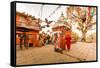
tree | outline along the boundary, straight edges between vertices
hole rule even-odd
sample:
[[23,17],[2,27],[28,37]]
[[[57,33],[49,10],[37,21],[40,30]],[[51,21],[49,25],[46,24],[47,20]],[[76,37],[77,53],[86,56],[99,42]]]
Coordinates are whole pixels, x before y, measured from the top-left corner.
[[96,19],[93,18],[96,17],[96,7],[82,7],[74,6],[70,6],[72,7],[67,7],[67,17],[70,21],[70,23],[79,25],[77,27],[77,28],[80,32],[81,30],[82,36],[81,41],[85,41],[86,34],[89,30],[93,30],[93,27],[96,23]]

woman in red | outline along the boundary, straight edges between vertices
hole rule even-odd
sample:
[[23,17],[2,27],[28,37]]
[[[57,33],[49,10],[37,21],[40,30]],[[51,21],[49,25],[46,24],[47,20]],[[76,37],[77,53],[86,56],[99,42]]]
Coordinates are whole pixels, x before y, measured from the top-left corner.
[[68,51],[70,50],[71,46],[71,33],[69,29],[67,29],[66,34],[66,38],[65,36],[66,42],[66,43]]

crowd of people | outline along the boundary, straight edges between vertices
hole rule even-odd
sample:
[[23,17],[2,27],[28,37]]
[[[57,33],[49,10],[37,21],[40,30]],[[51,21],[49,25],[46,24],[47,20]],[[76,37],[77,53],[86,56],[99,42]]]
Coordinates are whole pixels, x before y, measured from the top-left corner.
[[[45,46],[49,44],[54,45],[54,51],[62,53],[63,50],[67,50],[70,51],[71,45],[71,32],[67,30],[68,31],[64,32],[54,33],[52,37],[51,35],[44,33],[44,32],[38,35],[39,36],[37,40],[38,44],[37,45],[38,47]],[[23,43],[22,45],[22,39],[24,39],[24,47],[28,49],[28,48],[31,43],[29,43],[28,39],[29,41],[29,36],[24,33],[23,35],[20,35],[20,49],[24,49],[22,47]],[[35,43],[31,45],[34,45],[34,47],[36,42],[33,42]],[[35,40],[36,40],[36,39],[35,38]]]
[[44,33],[39,34],[39,45],[41,46],[45,45],[53,43],[52,42],[52,36],[49,35],[49,34],[42,32]]
[[22,51],[24,45],[24,48],[28,49],[30,46],[39,47],[44,46],[48,44],[51,44],[52,42],[52,37],[48,34],[43,32],[37,35],[39,37],[37,37],[33,35],[29,35],[25,33],[19,34],[19,44],[20,42],[19,46],[20,44],[20,48]]
[[67,50],[70,51],[71,45],[71,35],[70,31],[66,31],[65,33],[61,32],[62,33],[55,33],[54,36],[54,49],[57,53],[58,52],[62,53],[63,50]]

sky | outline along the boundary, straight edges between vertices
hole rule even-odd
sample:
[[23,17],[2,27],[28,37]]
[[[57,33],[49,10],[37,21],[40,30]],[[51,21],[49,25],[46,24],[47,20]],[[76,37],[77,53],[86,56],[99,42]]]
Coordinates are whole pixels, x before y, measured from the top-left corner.
[[[52,14],[51,13],[60,5],[45,5],[37,4],[39,5],[35,4],[31,4],[21,3],[17,3],[17,7],[16,5],[17,11],[24,12],[27,14],[27,13],[36,17],[37,18],[41,18],[43,21],[46,17],[49,20],[54,20],[52,21],[56,20],[60,17],[62,12],[63,12],[64,16],[66,16],[66,11],[65,11],[67,6],[61,6],[61,8],[59,8],[54,14],[53,13],[51,17],[49,18],[48,17],[50,17],[48,16]],[[43,6],[42,12],[41,14],[41,6]],[[42,14],[42,17],[41,15]]]

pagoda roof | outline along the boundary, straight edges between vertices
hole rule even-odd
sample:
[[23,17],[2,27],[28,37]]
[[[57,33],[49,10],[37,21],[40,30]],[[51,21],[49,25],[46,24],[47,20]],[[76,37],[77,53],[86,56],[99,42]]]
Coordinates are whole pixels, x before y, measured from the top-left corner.
[[61,27],[61,26],[65,26],[67,25],[63,22],[56,22],[53,26],[52,28]]
[[17,10],[16,14],[17,14],[24,17],[29,17],[35,20],[38,18],[34,18],[36,17],[31,15],[25,14],[25,12],[18,12]]
[[34,26],[28,26],[23,23],[19,24],[21,25],[16,25],[17,31],[27,32],[28,31],[39,31],[40,29],[40,27]]

